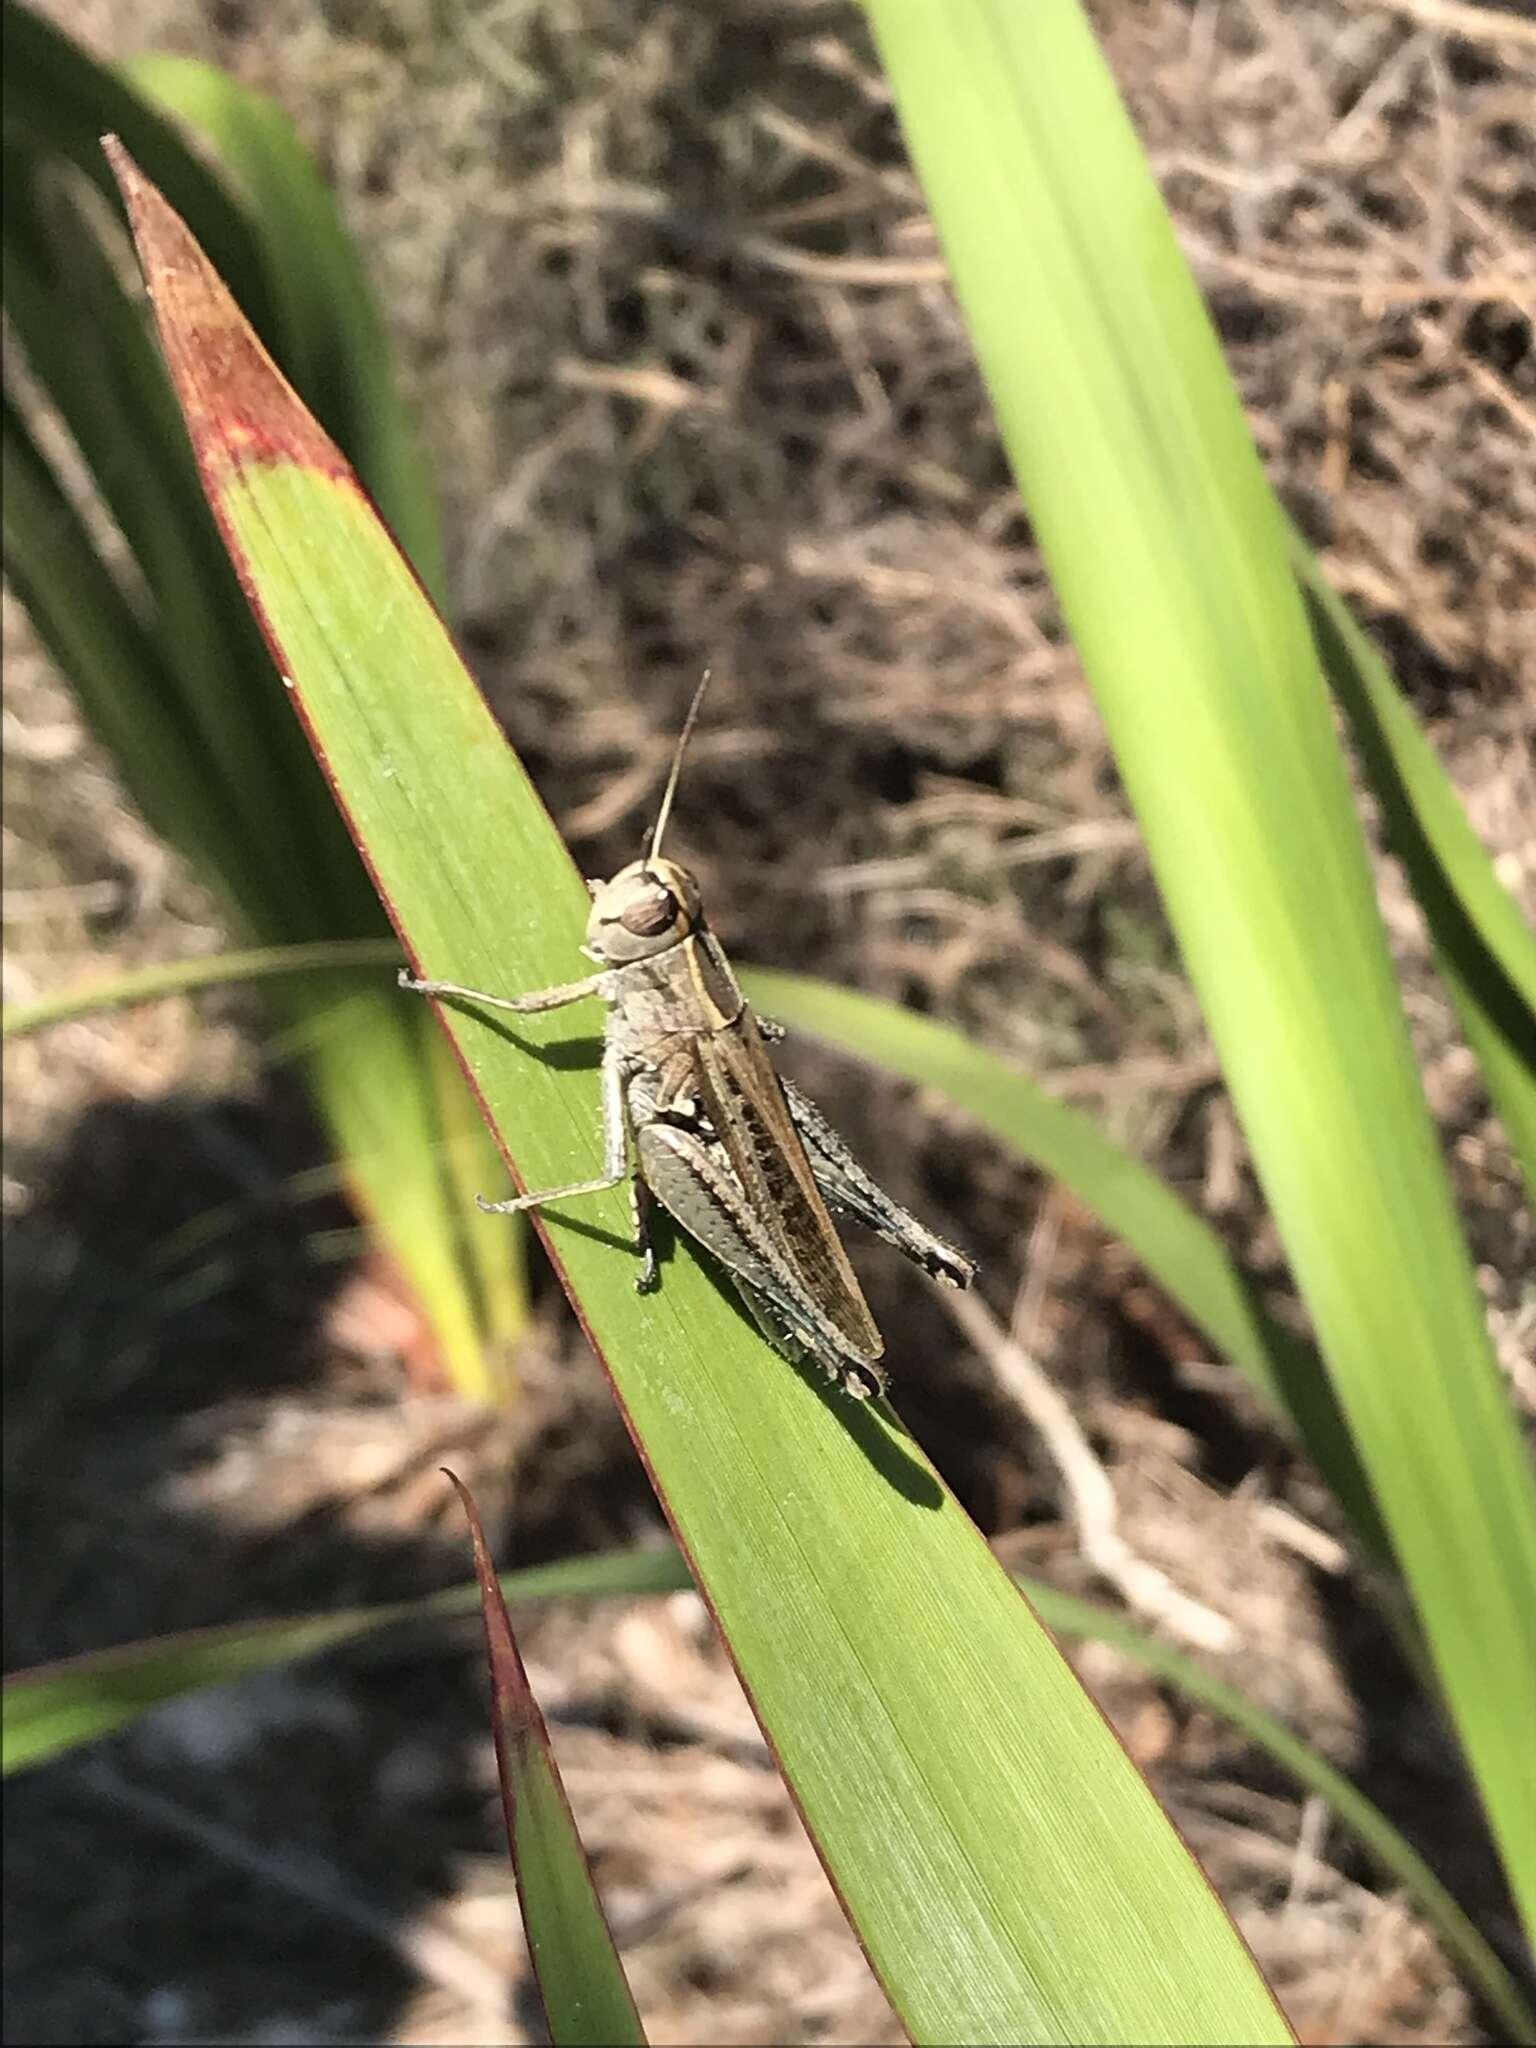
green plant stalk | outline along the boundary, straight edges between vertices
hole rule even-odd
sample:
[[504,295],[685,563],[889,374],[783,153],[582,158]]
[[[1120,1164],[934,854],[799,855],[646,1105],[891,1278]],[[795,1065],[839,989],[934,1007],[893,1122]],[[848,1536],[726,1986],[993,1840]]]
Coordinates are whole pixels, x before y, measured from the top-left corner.
[[1536,1928],[1536,1780],[1522,1728],[1536,1692],[1536,1491],[1496,1367],[1405,1026],[1328,700],[1290,567],[1286,535],[1203,308],[1110,77],[1076,1],[871,0],[869,12],[1026,503],[1097,699],[1274,1216],[1399,1559],[1527,1925]]
[[[220,1684],[339,1648],[386,1628],[470,1616],[479,1610],[479,1586],[473,1580],[420,1598],[319,1615],[217,1625],[147,1642],[87,1653],[6,1677],[3,1690],[3,1773],[29,1768],[127,1727],[155,1706],[201,1687]],[[499,1582],[507,1600],[538,1602],[559,1598],[609,1597],[678,1591],[692,1582],[675,1549],[609,1551],[509,1572]]]
[[209,989],[264,981],[275,976],[306,975],[322,969],[340,969],[363,976],[386,975],[404,961],[397,939],[387,938],[341,940],[233,951],[151,966],[19,1004],[8,1005],[0,1013],[0,1037],[10,1040],[89,1015]]

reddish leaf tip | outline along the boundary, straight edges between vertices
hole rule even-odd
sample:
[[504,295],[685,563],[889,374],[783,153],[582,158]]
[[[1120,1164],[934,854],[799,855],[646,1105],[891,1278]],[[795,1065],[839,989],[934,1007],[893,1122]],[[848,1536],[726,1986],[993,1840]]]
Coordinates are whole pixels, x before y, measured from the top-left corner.
[[447,1467],[443,1472],[457,1492],[470,1528],[476,1576],[479,1585],[493,1695],[499,1725],[512,1737],[522,1741],[539,1732],[538,1711],[522,1665],[477,1505],[468,1487]]
[[227,471],[248,462],[292,462],[334,477],[352,480],[350,466],[289,384],[179,214],[139,168],[118,137],[108,133],[100,141],[122,196],[164,349],[207,487],[212,491]]

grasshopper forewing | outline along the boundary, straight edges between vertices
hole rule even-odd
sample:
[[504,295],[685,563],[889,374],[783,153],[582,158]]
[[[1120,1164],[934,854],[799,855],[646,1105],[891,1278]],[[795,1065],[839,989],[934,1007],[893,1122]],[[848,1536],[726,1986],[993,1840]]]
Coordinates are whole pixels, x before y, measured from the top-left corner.
[[853,1396],[884,1392],[883,1343],[829,1213],[829,1204],[863,1222],[938,1279],[963,1289],[974,1278],[974,1263],[900,1207],[859,1165],[813,1104],[778,1077],[765,1042],[783,1033],[756,1020],[705,917],[695,878],[659,853],[683,754],[706,684],[699,685],[680,739],[648,854],[605,883],[588,885],[593,898],[583,949],[600,971],[583,980],[511,999],[401,973],[401,987],[526,1014],[597,996],[609,1005],[602,1068],[605,1147],[603,1172],[591,1179],[481,1207],[503,1214],[614,1186],[630,1172],[642,1290],[655,1282],[655,1263],[644,1221],[651,1196],[729,1270],[769,1339],[792,1356],[811,1359]]

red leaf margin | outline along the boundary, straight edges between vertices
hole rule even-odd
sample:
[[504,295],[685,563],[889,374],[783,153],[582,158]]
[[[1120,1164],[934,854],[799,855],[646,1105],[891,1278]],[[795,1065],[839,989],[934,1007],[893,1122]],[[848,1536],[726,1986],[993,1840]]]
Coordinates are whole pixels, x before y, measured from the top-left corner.
[[[572,1843],[585,1868],[594,1912],[612,1944],[612,1936],[573,1817],[543,1717],[528,1680],[473,1495],[457,1475],[444,1466],[443,1473],[456,1490],[469,1524],[484,1627],[491,1688],[493,1733],[507,1836],[533,1969],[549,2025],[550,2015],[528,1906],[518,1845],[516,1772],[532,1761],[546,1770],[569,1825]],[[640,2019],[614,1944],[615,1988],[622,1986],[633,2016],[636,2039],[644,2040]]]

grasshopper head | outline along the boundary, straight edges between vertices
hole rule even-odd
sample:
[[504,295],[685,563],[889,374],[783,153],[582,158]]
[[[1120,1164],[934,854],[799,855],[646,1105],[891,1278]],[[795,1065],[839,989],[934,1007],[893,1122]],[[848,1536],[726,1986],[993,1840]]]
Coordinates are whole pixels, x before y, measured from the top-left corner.
[[584,949],[595,959],[619,967],[663,952],[687,938],[701,918],[701,900],[697,882],[686,869],[669,860],[652,856],[630,863],[608,882],[594,886]]

